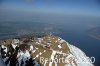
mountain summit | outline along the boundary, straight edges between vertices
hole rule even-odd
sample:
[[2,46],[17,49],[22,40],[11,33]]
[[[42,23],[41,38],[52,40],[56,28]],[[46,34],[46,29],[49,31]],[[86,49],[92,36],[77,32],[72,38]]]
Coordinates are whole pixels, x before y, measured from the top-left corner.
[[53,35],[49,35],[47,36],[39,37],[23,38],[10,39],[0,40],[1,50],[1,56],[3,60],[7,66],[94,66],[91,62],[90,58],[87,57],[83,51],[82,51],[78,48],[70,44],[66,41],[59,37]]

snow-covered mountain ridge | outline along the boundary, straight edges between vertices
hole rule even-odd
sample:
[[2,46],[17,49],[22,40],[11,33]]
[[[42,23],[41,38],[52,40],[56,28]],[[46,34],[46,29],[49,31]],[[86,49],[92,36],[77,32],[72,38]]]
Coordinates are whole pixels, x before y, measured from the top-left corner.
[[3,60],[7,66],[94,66],[91,62],[90,58],[87,57],[83,51],[82,51],[78,48],[70,44],[66,41],[59,37],[51,35],[47,35],[49,36],[46,36],[38,38],[34,37],[28,38],[12,39],[1,40],[0,42],[1,46],[1,55]]

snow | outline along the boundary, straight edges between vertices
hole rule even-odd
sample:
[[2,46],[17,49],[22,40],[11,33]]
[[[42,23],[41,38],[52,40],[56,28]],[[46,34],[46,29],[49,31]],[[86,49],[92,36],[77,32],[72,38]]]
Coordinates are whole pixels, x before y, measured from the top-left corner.
[[33,50],[33,46],[31,44],[30,49],[31,52]]
[[36,55],[36,58],[40,56],[38,55]]
[[52,62],[49,63],[49,66],[53,66],[52,65],[53,62],[56,64],[54,65],[58,64],[55,62],[54,61],[54,58],[56,54],[56,51],[52,50],[51,58],[49,58],[53,61]]
[[58,45],[58,48],[61,48],[61,45]]
[[65,40],[60,40],[60,43],[63,43],[64,41]]
[[40,51],[39,55],[43,54],[41,53]]
[[39,50],[37,49],[39,48],[35,47],[36,50]]
[[37,50],[33,50],[32,53],[35,53],[36,51]]
[[38,55],[37,54],[35,58],[34,56],[34,59],[38,58],[40,56]]
[[19,66],[21,65],[21,61],[23,61],[25,66],[26,61],[25,63],[25,61],[29,59],[30,59],[30,54],[27,49],[25,53],[24,54],[21,50],[18,54],[19,59],[18,57]]
[[[58,40],[61,42],[59,43],[65,42],[66,42],[66,43],[70,50],[70,52],[67,57],[68,58],[73,58],[75,60],[76,64],[76,65],[75,64],[73,61],[70,63],[68,62],[70,61],[66,61],[70,64],[66,64],[66,66],[74,66],[78,65],[76,66],[95,66],[90,62],[90,58],[86,56],[86,54],[78,48],[70,44],[64,40],[60,38]],[[59,53],[58,51],[57,53]]]
[[15,44],[19,43],[19,40],[18,39],[14,39],[12,43],[16,43]]
[[59,42],[57,41],[56,39],[55,43]]
[[4,50],[7,54],[7,47],[3,45],[1,45],[1,48],[5,48]]
[[30,54],[28,50],[27,49],[24,55],[29,58],[30,58]]
[[39,42],[40,44],[43,39],[42,38],[38,38]]
[[16,48],[17,44],[18,42],[19,44],[19,40],[18,39],[14,39],[12,42],[12,44],[11,44],[14,49]]
[[35,55],[37,56],[33,58],[36,59],[37,58],[45,52],[47,51],[45,49],[42,53],[41,51],[38,55]]
[[46,52],[46,50],[43,51]]
[[21,65],[22,56],[24,53],[23,52],[19,52],[17,56],[18,57],[20,58],[18,58],[19,66]]
[[[85,54],[85,53],[78,48],[74,46],[69,44],[70,45],[68,45],[72,54],[76,60],[75,61],[77,64],[77,66],[93,66],[93,65],[90,61],[90,60]],[[74,66],[74,65],[73,64],[73,66]]]
[[36,42],[36,44],[41,44],[38,42]]
[[30,53],[26,50],[27,51],[23,54],[23,58],[24,64],[23,66],[25,66],[26,62],[26,60],[29,60],[30,58]]
[[17,46],[18,45],[12,44],[12,47],[15,49]]

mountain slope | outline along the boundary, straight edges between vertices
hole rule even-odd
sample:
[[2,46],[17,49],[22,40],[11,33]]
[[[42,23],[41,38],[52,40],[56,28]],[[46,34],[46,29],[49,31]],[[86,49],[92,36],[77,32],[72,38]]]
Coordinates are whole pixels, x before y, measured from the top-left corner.
[[91,64],[89,57],[88,59],[84,52],[81,51],[81,50],[74,46],[70,44],[61,38],[56,36],[50,35],[42,37],[39,38],[37,37],[26,38],[14,39],[10,39],[2,40],[0,41],[1,47],[1,55],[3,60],[6,64],[8,66],[93,66],[92,62]]

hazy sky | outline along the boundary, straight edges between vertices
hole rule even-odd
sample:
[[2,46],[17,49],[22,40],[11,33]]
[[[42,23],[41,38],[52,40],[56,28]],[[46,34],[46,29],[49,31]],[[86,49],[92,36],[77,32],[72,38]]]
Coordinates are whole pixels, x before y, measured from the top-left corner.
[[38,13],[47,13],[52,14],[50,13],[54,14],[52,13],[60,14],[64,14],[75,15],[79,15],[94,16],[100,16],[100,1],[98,0],[0,0],[0,12],[2,15],[0,17],[1,17],[10,13],[10,12],[12,13],[13,11],[13,14],[17,12],[22,13],[31,13],[29,14],[37,12]]

